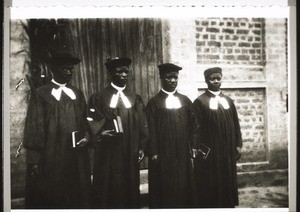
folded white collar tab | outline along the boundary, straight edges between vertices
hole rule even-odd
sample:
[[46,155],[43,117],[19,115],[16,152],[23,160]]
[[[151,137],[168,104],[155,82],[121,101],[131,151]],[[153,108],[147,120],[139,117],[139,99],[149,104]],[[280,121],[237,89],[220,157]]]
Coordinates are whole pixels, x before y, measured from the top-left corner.
[[176,90],[175,90],[172,92],[164,91],[166,90],[162,89],[161,90],[169,96],[166,99],[166,108],[169,109],[176,109],[181,108],[181,104],[179,98],[173,94],[177,93],[176,92]]
[[118,92],[115,94],[113,94],[110,102],[110,107],[112,108],[116,108],[119,98],[121,98],[121,99],[124,104],[126,108],[131,108],[132,105],[131,104],[129,100],[125,95],[123,92],[123,91],[126,87],[127,86],[121,87],[117,86],[111,82],[111,86],[117,90]]
[[59,88],[53,88],[51,92],[51,96],[52,94],[59,102],[61,98],[61,94],[63,90],[66,94],[67,95],[73,100],[77,99],[75,94],[72,90],[72,89],[66,87],[66,82],[65,84],[61,84],[57,82],[53,79],[52,78],[51,82],[59,86]]
[[230,108],[228,102],[224,97],[220,97],[219,95],[216,96],[211,98],[210,101],[210,106],[209,104],[210,109],[215,110],[219,109],[218,108],[218,105],[221,104],[224,109],[228,109]]

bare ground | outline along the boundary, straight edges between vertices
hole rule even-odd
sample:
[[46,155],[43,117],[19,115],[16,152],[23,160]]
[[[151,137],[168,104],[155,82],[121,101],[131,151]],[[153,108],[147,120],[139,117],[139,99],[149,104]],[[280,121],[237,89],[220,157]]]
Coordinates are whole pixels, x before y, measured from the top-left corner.
[[287,186],[275,186],[271,187],[250,187],[240,188],[239,191],[239,204],[238,208],[287,208],[288,206],[288,190]]

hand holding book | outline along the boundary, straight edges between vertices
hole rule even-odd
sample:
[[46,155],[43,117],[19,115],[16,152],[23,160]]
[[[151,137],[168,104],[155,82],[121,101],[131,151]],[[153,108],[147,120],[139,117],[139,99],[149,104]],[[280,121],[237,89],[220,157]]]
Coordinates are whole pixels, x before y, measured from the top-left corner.
[[201,142],[197,150],[197,152],[195,157],[198,156],[199,156],[203,159],[207,159],[207,158],[209,154],[211,149],[202,143]]
[[236,150],[236,161],[240,159],[241,157],[241,147],[237,147]]
[[116,118],[112,119],[111,122],[112,125],[110,127],[114,128],[112,129],[103,129],[100,131],[100,135],[102,136],[98,137],[97,141],[101,141],[103,137],[111,137],[120,135],[120,134],[124,133],[121,118],[120,116],[116,116]]
[[102,136],[106,136],[111,137],[112,136],[116,136],[116,134],[114,129],[110,130],[103,130],[101,133]]
[[89,141],[84,132],[82,131],[76,131],[72,132],[72,147],[74,148],[81,147],[85,146],[88,142]]
[[41,174],[42,170],[42,165],[40,164],[35,164],[31,166],[31,175],[32,177],[36,177]]
[[143,150],[139,150],[139,152],[138,163],[139,163],[143,160],[144,156],[144,151]]
[[77,141],[77,146],[81,147],[87,145],[88,141],[89,140],[85,137],[83,138],[78,142]]

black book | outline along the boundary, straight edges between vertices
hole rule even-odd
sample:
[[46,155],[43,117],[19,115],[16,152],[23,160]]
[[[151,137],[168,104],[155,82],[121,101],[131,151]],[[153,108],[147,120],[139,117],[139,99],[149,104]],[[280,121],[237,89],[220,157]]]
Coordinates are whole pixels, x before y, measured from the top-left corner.
[[114,119],[113,120],[114,128],[116,129],[114,129],[116,133],[122,133],[124,132],[123,129],[122,121],[120,116],[118,116]]

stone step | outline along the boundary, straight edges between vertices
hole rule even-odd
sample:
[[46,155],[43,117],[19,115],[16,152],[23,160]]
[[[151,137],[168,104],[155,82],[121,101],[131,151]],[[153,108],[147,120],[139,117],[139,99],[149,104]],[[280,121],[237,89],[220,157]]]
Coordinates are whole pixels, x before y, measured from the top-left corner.
[[[274,170],[257,171],[247,172],[238,172],[238,187],[259,186],[283,186],[288,185],[288,170],[286,169],[278,169]],[[148,183],[148,170],[141,170],[140,175],[140,184],[143,185]]]
[[286,169],[278,169],[274,170],[257,171],[249,172],[238,172],[238,187],[240,188],[244,187],[257,186],[287,186],[288,184],[288,170]]

